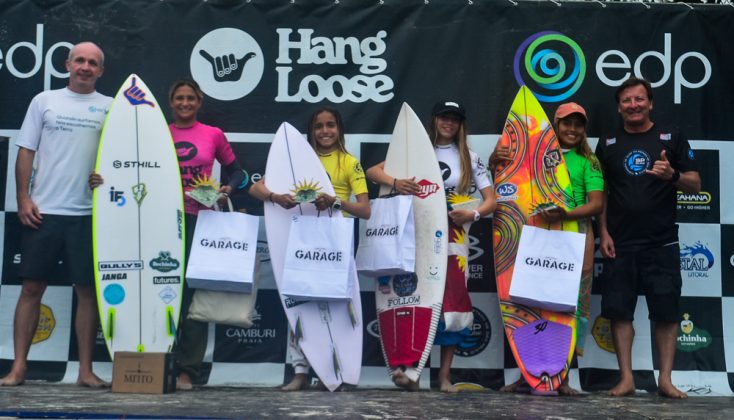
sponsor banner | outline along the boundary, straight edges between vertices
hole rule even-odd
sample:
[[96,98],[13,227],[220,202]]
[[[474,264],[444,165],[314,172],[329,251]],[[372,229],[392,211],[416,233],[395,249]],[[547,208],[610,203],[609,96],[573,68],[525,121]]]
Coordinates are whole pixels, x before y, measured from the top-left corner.
[[[362,142],[360,145],[360,158],[362,166],[365,170],[385,160],[386,154],[390,143],[382,143]],[[367,182],[368,191],[370,199],[377,198],[379,194],[380,185],[372,182]],[[394,122],[394,117],[393,118],[393,124]]]
[[[478,368],[489,369],[500,369],[504,368],[503,352],[504,334],[499,307],[496,300],[496,293],[471,293],[470,297],[472,301],[474,319],[469,333],[457,347],[452,367],[462,369]],[[440,353],[435,345],[431,357],[431,366],[440,366]]]
[[[28,361],[66,361],[69,356],[69,348],[72,337],[71,332],[73,323],[71,302],[73,291],[71,287],[61,286],[48,286],[41,302],[39,323],[32,338],[32,342],[28,356]],[[0,297],[0,359],[13,360],[13,323],[15,306],[21,292],[21,287],[3,285]]]
[[[408,102],[424,120],[435,100],[425,92],[461,98],[475,133],[496,133],[503,125],[506,107],[520,85],[527,85],[551,111],[562,101],[575,100],[595,114],[602,111],[613,113],[612,97],[615,87],[631,74],[647,77],[655,87],[655,113],[666,120],[679,122],[687,134],[705,139],[730,137],[728,116],[734,109],[727,93],[734,91],[734,79],[727,77],[733,58],[721,54],[734,20],[734,12],[724,7],[704,8],[636,7],[626,4],[565,3],[562,9],[553,4],[477,1],[470,4],[442,3],[399,3],[377,7],[367,2],[348,6],[321,0],[304,7],[319,11],[318,15],[271,3],[224,6],[207,2],[191,3],[187,14],[167,13],[167,5],[136,0],[123,3],[55,4],[53,14],[31,3],[19,3],[11,11],[26,18],[13,20],[5,9],[8,34],[0,48],[0,84],[10,87],[0,100],[0,106],[7,111],[0,121],[0,128],[19,128],[29,100],[39,91],[65,85],[68,76],[63,64],[72,43],[92,38],[105,48],[109,57],[155,57],[136,61],[136,69],[130,69],[130,60],[109,60],[98,90],[112,94],[131,70],[143,75],[156,96],[164,98],[172,77],[163,68],[187,69],[208,97],[205,120],[230,132],[270,133],[283,121],[304,122],[316,103],[338,104],[353,133],[390,133],[402,102]],[[102,7],[116,9],[105,18],[79,23],[65,18],[71,14],[93,15]],[[616,125],[616,118],[591,118],[589,130],[592,136]],[[452,60],[445,60],[445,46],[466,44],[467,39],[482,40],[480,48],[451,49]],[[636,28],[609,36],[607,28],[633,20]],[[147,11],[132,26],[124,17],[137,13],[141,7]],[[715,103],[718,112],[691,112],[708,108]],[[442,77],[437,75],[452,74],[461,67],[461,77]],[[437,71],[428,74],[422,70],[430,66]],[[211,16],[207,24],[196,17]],[[324,20],[337,24],[324,27]],[[434,89],[440,81],[441,93]],[[139,39],[157,42],[132,42]]]
[[[720,298],[697,297],[682,297],[680,303],[680,312],[678,324],[676,331],[677,340],[676,345],[677,350],[673,369],[677,371],[691,370],[710,371],[726,371],[726,365],[724,355],[724,350],[722,316],[722,306]],[[659,367],[656,352],[652,351],[655,367]]]
[[375,292],[371,291],[365,291],[360,293],[362,301],[362,316],[364,332],[363,341],[362,366],[382,367],[384,370],[385,379],[387,379],[387,369],[380,342],[379,333],[379,327],[376,313]]
[[469,243],[468,274],[468,288],[470,292],[487,292],[496,293],[496,285],[494,267],[494,262],[492,240],[492,218],[483,218],[471,225],[470,232],[468,236]]
[[[263,215],[263,202],[250,196],[247,191],[252,185],[262,179],[265,172],[265,167],[270,144],[266,143],[240,142],[233,142],[231,145],[239,164],[247,174],[246,178],[241,185],[237,187],[237,192],[231,195],[231,199],[233,203],[233,207],[239,211],[244,211],[249,214],[258,215]],[[227,182],[226,171],[222,170],[222,178],[223,182]],[[272,136],[268,136],[268,141],[272,140]]]
[[220,324],[216,325],[213,362],[250,363],[285,363],[288,334],[288,323],[277,293],[273,290],[260,290],[257,297],[256,308],[257,314],[253,318],[253,327],[245,328]]
[[734,225],[721,225],[721,266],[722,296],[734,297]]
[[699,167],[702,186],[702,191],[695,194],[686,194],[682,192],[677,192],[677,221],[691,223],[719,223],[720,219],[720,181],[719,158],[720,152],[717,150],[694,150],[695,158],[698,163]]
[[679,228],[680,264],[681,276],[683,281],[682,296],[721,296],[721,267],[723,263],[720,242],[720,226],[713,224],[681,224]]
[[[0,136],[0,198],[5,197],[6,193],[6,187],[8,168],[7,170],[9,153],[10,141],[9,137]],[[0,211],[5,211],[5,200],[0,199]]]
[[[734,297],[726,297],[722,299],[722,309],[723,337],[725,351],[726,371],[734,373]],[[731,382],[733,392],[734,390],[734,382]]]
[[[727,164],[734,156],[731,125],[734,59],[725,53],[734,23],[734,9],[726,7],[671,8],[653,4],[646,8],[624,3],[565,2],[562,9],[551,3],[474,1],[469,3],[443,2],[399,2],[376,7],[366,0],[347,5],[329,0],[315,0],[299,8],[270,4],[226,5],[194,1],[185,14],[168,13],[166,2],[67,2],[52,6],[20,1],[11,9],[0,7],[0,15],[6,23],[0,48],[1,136],[16,135],[32,97],[43,90],[63,87],[69,82],[64,62],[73,43],[93,39],[107,53],[106,70],[96,88],[111,96],[131,71],[142,74],[157,97],[165,97],[173,77],[164,69],[179,68],[199,81],[206,97],[200,120],[225,130],[248,180],[231,196],[236,209],[262,215],[262,204],[244,191],[263,176],[272,133],[285,120],[305,132],[309,116],[318,105],[338,107],[344,117],[348,149],[368,168],[384,159],[397,114],[405,100],[427,124],[433,102],[448,95],[465,105],[473,150],[486,162],[518,87],[524,83],[536,94],[549,116],[564,101],[580,102],[590,114],[588,133],[591,140],[620,124],[613,98],[615,87],[631,74],[647,77],[655,88],[654,122],[676,124],[694,143],[694,153],[701,167],[702,193],[678,196],[684,298],[679,321],[692,333],[682,332],[676,367],[673,380],[695,395],[721,392],[713,371],[734,371],[733,334],[734,302],[734,226],[718,224],[734,220]],[[288,326],[275,289],[262,222],[257,249],[262,261],[259,308],[262,316],[250,330],[217,325],[213,347],[214,361],[232,372],[227,381],[258,376],[237,375],[255,365],[282,378]],[[475,307],[488,318],[492,333],[487,347],[472,356],[455,356],[458,379],[495,387],[501,369],[515,377],[516,369],[499,322],[491,253],[491,219],[483,219],[471,226],[468,285]],[[41,319],[48,337],[31,346],[29,378],[42,377],[49,364],[78,359],[70,318],[75,305],[71,287],[50,287],[44,299],[56,322],[52,331],[48,311]],[[1,364],[12,358],[12,316],[19,291],[20,225],[16,212],[4,213],[0,311],[2,322]],[[609,341],[609,323],[598,316],[601,264],[596,260],[592,313],[584,357],[578,359],[585,391],[608,384],[617,366]],[[102,274],[103,287],[116,285],[101,297],[118,303],[125,299],[124,286],[136,269],[153,270],[162,301],[177,299],[182,258],[163,249],[143,260],[141,269],[110,265]],[[640,297],[635,318],[634,369],[650,379],[637,385],[644,389],[653,385],[653,345],[644,297]],[[376,333],[372,279],[362,281],[365,332],[364,365],[385,369]],[[15,209],[14,164],[16,151],[12,138],[0,137],[0,211]],[[140,206],[150,191],[143,184],[104,186],[110,207]],[[159,163],[121,160],[108,169],[155,170]],[[452,60],[445,60],[447,45],[467,45],[467,39],[481,40],[481,48],[451,49]],[[507,184],[496,191],[498,201],[514,199],[518,191]],[[100,331],[93,360],[110,360]],[[80,22],[67,19],[70,15],[97,15],[105,8],[105,19]],[[638,24],[610,37],[607,28],[632,20]],[[482,317],[477,315],[471,338],[483,337]],[[177,152],[181,160],[192,159],[194,150],[182,146]],[[65,267],[60,261],[53,278],[66,279]],[[379,186],[368,182],[370,199],[377,196]],[[461,347],[467,353],[482,339]],[[711,344],[700,348],[703,337],[711,336]],[[140,18],[132,25],[125,15]]]

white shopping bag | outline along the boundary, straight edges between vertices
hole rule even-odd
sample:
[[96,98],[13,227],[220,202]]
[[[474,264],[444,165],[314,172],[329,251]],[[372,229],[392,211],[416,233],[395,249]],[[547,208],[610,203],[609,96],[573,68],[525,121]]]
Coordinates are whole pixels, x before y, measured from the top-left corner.
[[415,272],[415,229],[412,202],[413,197],[408,195],[400,195],[392,197],[375,199],[371,201],[371,216],[366,223],[366,229],[360,239],[356,257],[356,268],[362,274],[374,277],[393,275],[408,274]]
[[295,298],[317,300],[347,300],[351,299],[353,285],[349,282],[349,270],[353,268],[353,236],[354,218],[302,216],[298,215],[292,217],[289,234],[283,274],[281,282],[281,294]]
[[510,300],[527,306],[561,312],[574,312],[577,305],[585,245],[585,235],[581,233],[546,229],[525,225],[522,230],[510,288]]
[[190,287],[212,290],[248,293],[252,291],[254,277],[259,217],[237,212],[220,212],[209,210],[203,210],[199,212],[186,271],[186,279]]

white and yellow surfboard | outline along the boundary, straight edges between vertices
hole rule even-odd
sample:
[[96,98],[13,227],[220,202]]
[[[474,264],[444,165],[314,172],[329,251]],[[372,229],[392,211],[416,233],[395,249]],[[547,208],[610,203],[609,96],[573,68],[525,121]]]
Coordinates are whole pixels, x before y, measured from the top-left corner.
[[93,207],[94,270],[101,325],[110,355],[118,351],[161,352],[170,351],[176,334],[182,293],[184,266],[184,219],[183,195],[176,152],[165,118],[152,93],[138,76],[131,74],[119,90],[110,108],[101,137],[95,171],[104,177],[104,183],[94,191]]

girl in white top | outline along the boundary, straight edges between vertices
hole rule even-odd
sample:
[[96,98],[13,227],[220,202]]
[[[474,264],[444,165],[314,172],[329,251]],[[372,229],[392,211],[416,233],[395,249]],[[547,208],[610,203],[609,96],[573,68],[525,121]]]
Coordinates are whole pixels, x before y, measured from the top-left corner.
[[[443,301],[443,312],[434,344],[441,345],[441,367],[439,373],[440,390],[444,392],[457,392],[451,381],[450,370],[457,345],[469,335],[473,321],[472,306],[467,287],[468,272],[466,270],[466,262],[468,258],[468,242],[465,238],[469,234],[462,226],[467,225],[494,211],[496,205],[492,182],[488,177],[486,168],[479,157],[468,148],[465,110],[461,105],[452,101],[442,101],[434,105],[428,133],[435,150],[441,168],[446,196],[450,201],[452,195],[468,195],[478,191],[484,200],[475,210],[459,209],[449,210],[449,257],[445,290]],[[412,179],[397,179],[384,172],[383,162],[374,166],[367,171],[367,177],[374,182],[394,187],[399,194],[419,194],[420,186]],[[393,381],[399,386],[410,389],[417,389],[417,383],[411,381],[399,370],[393,373]]]

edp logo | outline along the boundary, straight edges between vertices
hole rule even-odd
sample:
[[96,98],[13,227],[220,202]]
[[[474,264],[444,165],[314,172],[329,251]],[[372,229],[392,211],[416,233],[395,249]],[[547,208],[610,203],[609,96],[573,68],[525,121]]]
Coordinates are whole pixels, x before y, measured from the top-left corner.
[[[68,73],[64,67],[60,70],[53,67],[53,57],[57,50],[62,49],[70,50],[73,46],[72,43],[63,41],[55,43],[48,48],[44,53],[44,24],[36,24],[36,37],[35,42],[27,41],[21,41],[12,45],[4,52],[0,49],[0,69],[5,67],[12,76],[21,79],[26,79],[35,76],[42,69],[44,85],[44,90],[50,89],[51,85],[51,77],[62,78],[68,77]],[[63,52],[65,59],[68,51]],[[28,58],[30,54],[30,61]]]

